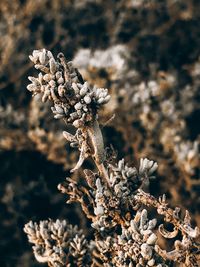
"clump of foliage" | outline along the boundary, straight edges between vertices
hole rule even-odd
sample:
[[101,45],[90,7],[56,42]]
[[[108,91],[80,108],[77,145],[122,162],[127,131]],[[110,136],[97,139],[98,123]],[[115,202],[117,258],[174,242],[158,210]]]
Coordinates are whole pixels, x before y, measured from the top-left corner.
[[[34,96],[39,95],[43,102],[50,101],[55,119],[62,119],[73,127],[72,132],[63,131],[63,135],[72,147],[77,147],[80,152],[79,160],[71,172],[76,172],[87,158],[91,158],[96,166],[96,172],[89,169],[83,169],[85,182],[81,184],[70,178],[58,185],[58,189],[67,196],[67,203],[76,202],[80,203],[82,210],[90,221],[93,229],[93,237],[88,240],[78,228],[68,224],[65,220],[52,221],[48,220],[37,223],[30,222],[25,225],[24,230],[28,236],[29,242],[33,243],[34,255],[39,262],[47,262],[50,267],[73,266],[107,266],[128,267],[135,266],[139,267],[146,266],[177,266],[198,267],[199,257],[199,245],[198,240],[200,233],[198,227],[193,228],[188,210],[183,217],[178,206],[174,209],[170,208],[164,195],[157,199],[148,192],[149,183],[158,167],[157,163],[146,158],[142,158],[138,167],[134,166],[130,167],[123,159],[116,161],[116,157],[105,148],[101,128],[99,124],[98,112],[101,106],[109,102],[110,96],[107,89],[92,86],[85,82],[78,70],[73,66],[72,62],[68,62],[61,52],[55,59],[50,51],[43,49],[34,51],[30,58],[40,72],[38,77],[28,77],[31,82],[27,88]],[[162,247],[167,243],[160,239],[173,239],[173,248],[169,251]],[[157,216],[153,210],[157,211]]]

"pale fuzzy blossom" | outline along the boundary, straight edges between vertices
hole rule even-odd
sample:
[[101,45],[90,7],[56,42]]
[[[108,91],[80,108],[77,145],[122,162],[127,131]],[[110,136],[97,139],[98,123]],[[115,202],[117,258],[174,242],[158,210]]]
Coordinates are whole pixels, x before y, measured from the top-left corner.
[[53,102],[52,111],[55,119],[65,119],[66,122],[73,124],[77,128],[83,127],[86,123],[91,121],[96,118],[98,108],[103,105],[109,102],[110,96],[107,89],[90,86],[87,82],[84,82],[82,76],[74,66],[72,62],[67,62],[63,54],[59,53],[56,60],[51,52],[45,49],[40,50],[34,50],[32,55],[30,55],[31,61],[35,64],[35,68],[40,71],[38,77],[34,77],[30,76],[29,79],[32,82],[26,87],[34,96],[38,94],[42,95],[42,101],[45,102],[49,100]]
[[68,224],[66,220],[61,221],[57,219],[55,222],[51,220],[41,221],[38,223],[31,221],[24,226],[24,230],[28,237],[30,243],[33,243],[33,251],[36,258],[39,262],[43,263],[47,263],[54,267],[64,267],[70,260],[70,255],[76,259],[83,260],[83,259],[87,252],[87,242],[84,235],[82,233],[78,228]]
[[139,174],[141,175],[145,174],[150,175],[154,173],[157,169],[158,168],[158,164],[155,162],[151,160],[149,160],[146,158],[143,159],[143,158],[140,159]]
[[97,50],[93,53],[88,49],[83,49],[79,50],[77,54],[75,55],[74,62],[75,65],[80,68],[84,67],[85,68],[89,66],[97,68],[115,68],[117,72],[118,71],[122,71],[125,67],[126,60],[125,59],[127,53],[127,49],[126,46],[122,45],[117,45],[105,50]]

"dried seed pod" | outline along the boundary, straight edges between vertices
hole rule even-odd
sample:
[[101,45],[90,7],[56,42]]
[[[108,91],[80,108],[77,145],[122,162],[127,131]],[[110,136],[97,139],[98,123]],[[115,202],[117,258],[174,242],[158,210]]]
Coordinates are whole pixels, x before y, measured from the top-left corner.
[[73,142],[74,140],[74,136],[68,132],[67,131],[63,131],[63,135],[66,140],[70,142]]
[[81,96],[85,96],[88,91],[88,85],[86,81],[80,90],[80,94]]
[[70,114],[71,119],[74,120],[75,120],[79,117],[77,112],[74,112]]
[[86,104],[90,104],[91,103],[91,99],[87,94],[84,98],[84,101]]
[[49,81],[49,85],[53,88],[57,87],[56,86],[56,83],[53,79]]
[[153,232],[149,237],[146,242],[148,245],[152,245],[156,243],[157,239],[157,237]]
[[155,259],[151,258],[153,259],[151,259],[147,262],[148,266],[153,267],[155,264]]
[[27,88],[30,92],[34,92],[36,88],[35,84],[31,83],[33,84],[29,84],[27,87]]
[[53,56],[51,52],[52,51],[46,50],[47,51],[47,55],[49,59],[53,58]]
[[40,86],[40,83],[37,78],[30,76],[27,78],[34,84],[36,85],[34,86]]
[[43,76],[41,72],[40,72],[38,76],[39,83],[42,84],[43,80]]
[[63,77],[61,77],[57,80],[58,84],[64,84],[64,81]]
[[84,125],[83,121],[81,120],[76,120],[73,122],[73,126],[77,128],[83,127]]
[[49,73],[49,68],[46,67],[46,66],[38,64],[37,65],[36,63],[35,68],[38,69],[47,74]]
[[99,98],[97,101],[98,104],[103,104],[104,102],[104,98]]
[[53,77],[52,76],[49,72],[47,75],[46,73],[43,77],[43,80],[47,82],[50,82],[48,81],[52,80]]
[[37,58],[33,57],[35,56],[29,55],[29,59],[35,64],[37,63]]
[[[88,110],[87,105],[83,105],[82,109],[84,110],[82,111],[88,112]],[[85,112],[82,117],[85,121],[87,114]]]
[[65,113],[64,112],[63,108],[59,105],[55,104],[55,106],[54,106],[57,113],[61,114]]
[[145,243],[141,245],[141,253],[144,259],[150,260],[152,257],[152,252],[153,254],[152,247]]
[[44,48],[39,54],[39,60],[42,65],[44,65],[46,61],[46,51]]
[[109,102],[111,98],[110,94],[109,96],[108,94],[105,98],[104,96],[104,102],[105,104]]
[[80,90],[77,84],[76,83],[72,83],[72,88],[73,88],[76,95],[79,95],[80,91]]
[[79,101],[74,107],[76,110],[80,110],[82,107],[82,105]]
[[39,58],[40,52],[40,50],[33,50],[33,54],[32,52],[34,58]]
[[79,118],[81,118],[82,114],[82,111],[81,110],[77,110],[77,112],[75,113],[77,113]]
[[55,117],[53,118],[57,119],[61,119],[65,117],[64,114],[57,114],[53,116]]
[[57,80],[62,77],[62,72],[61,71],[57,71],[55,74],[55,76]]
[[49,60],[50,72],[53,74],[55,74],[57,70],[57,68],[56,63],[54,58],[53,57]]
[[45,91],[42,98],[42,102],[46,102],[49,97],[51,94],[50,90],[45,90]]
[[150,230],[154,229],[157,223],[157,220],[155,218],[151,220],[149,220],[148,224],[148,228],[146,229]]
[[98,216],[99,215],[103,215],[104,213],[104,208],[102,206],[98,205],[95,209],[94,207],[94,214]]
[[58,94],[60,97],[64,97],[65,93],[65,87],[63,85],[59,85],[58,88]]

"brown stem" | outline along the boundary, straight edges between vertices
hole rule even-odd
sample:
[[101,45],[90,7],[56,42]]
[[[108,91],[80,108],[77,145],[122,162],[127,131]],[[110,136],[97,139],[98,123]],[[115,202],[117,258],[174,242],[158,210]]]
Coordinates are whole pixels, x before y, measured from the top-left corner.
[[110,183],[108,173],[104,165],[105,158],[105,154],[104,143],[102,133],[97,120],[94,120],[88,125],[87,130],[90,141],[91,147],[92,145],[93,154],[93,158],[96,165],[102,177],[110,187]]
[[111,187],[109,178],[108,173],[103,163],[99,164],[96,162],[95,163],[102,177],[108,185],[110,187]]

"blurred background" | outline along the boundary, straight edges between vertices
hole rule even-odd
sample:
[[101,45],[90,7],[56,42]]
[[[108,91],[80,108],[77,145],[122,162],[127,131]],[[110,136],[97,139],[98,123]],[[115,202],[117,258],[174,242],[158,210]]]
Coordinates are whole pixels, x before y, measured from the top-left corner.
[[[115,113],[115,118],[103,130],[107,147],[111,145],[118,152],[117,159],[124,157],[130,164],[138,166],[140,157],[146,157],[158,162],[157,179],[150,184],[150,192],[156,196],[165,193],[172,207],[179,206],[184,210],[189,208],[194,223],[200,225],[200,170],[199,159],[200,129],[200,0],[117,0],[95,0],[0,0],[0,227],[0,267],[7,267],[33,267],[40,266],[33,257],[31,248],[23,231],[24,224],[30,220],[37,221],[50,218],[68,219],[71,224],[78,224],[88,234],[88,224],[78,205],[66,206],[65,201],[66,197],[60,194],[56,185],[63,181],[78,158],[77,151],[70,148],[63,138],[61,132],[67,128],[62,121],[56,121],[51,114],[50,106],[32,98],[26,87],[29,82],[27,77],[36,73],[28,57],[34,49],[45,48],[52,51],[55,56],[60,51],[78,67],[84,78],[91,84],[109,89],[112,99],[104,108],[100,115],[100,122],[104,123]],[[84,175],[81,171],[73,174],[73,179],[79,180]]]

